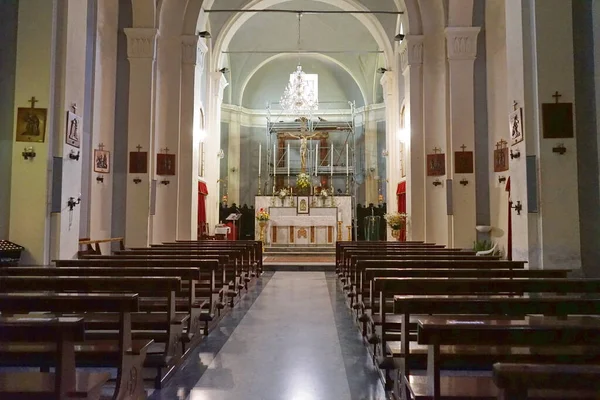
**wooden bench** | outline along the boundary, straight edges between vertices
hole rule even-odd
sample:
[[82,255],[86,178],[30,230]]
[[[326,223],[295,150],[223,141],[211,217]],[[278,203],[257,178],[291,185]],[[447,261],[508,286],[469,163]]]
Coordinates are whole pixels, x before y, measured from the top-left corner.
[[600,399],[600,365],[578,365],[511,363],[496,363],[493,367],[493,380],[499,390],[498,395],[498,400],[524,400],[539,396],[534,391],[543,391],[544,398],[565,398],[574,396],[579,399]]
[[[116,237],[118,238],[113,238],[97,240],[91,240],[88,238],[83,238],[79,240],[80,249],[78,252],[78,256],[86,254],[102,254],[100,244],[105,243],[109,243],[118,242],[121,250],[125,250],[124,241],[124,237]],[[86,246],[82,251],[81,246]]]
[[[578,317],[560,320],[536,317],[520,320],[481,320],[459,321],[442,318],[425,318],[420,320],[418,326],[418,343],[428,346],[427,376],[406,376],[405,381],[410,400],[435,400],[453,398],[495,399],[499,395],[491,377],[453,376],[441,377],[441,346],[495,346],[499,343],[509,346],[532,346],[537,349],[546,348],[560,349],[569,346],[583,346],[591,349],[599,356],[600,342],[600,320],[593,318],[582,318]],[[561,393],[560,399],[567,398]]]
[[[96,340],[86,335],[84,342],[75,342],[75,357],[77,366],[86,366],[117,367],[116,387],[112,399],[140,400],[146,397],[141,371],[148,348],[152,344],[153,340],[132,340],[131,325],[131,315],[139,309],[138,294],[86,293],[39,293],[25,292],[23,293],[0,293],[0,311],[5,315],[34,312],[49,312],[54,314],[99,312],[116,313],[118,320],[116,331],[117,338],[110,340]],[[54,346],[41,346],[37,344],[9,344],[0,344],[0,365],[9,366],[31,366],[47,368],[56,365],[53,358],[56,351]]]
[[75,398],[91,400],[99,399],[102,386],[111,378],[109,373],[77,373],[75,367],[75,355],[74,342],[83,341],[85,332],[83,318],[58,318],[0,317],[0,343],[50,343],[54,345],[55,352],[52,358],[55,365],[55,372],[51,374],[40,372],[0,372],[0,397],[12,399],[27,399],[31,400],[52,398],[59,399]]
[[[190,313],[176,313],[176,295],[181,292],[181,279],[177,277],[92,277],[70,276],[43,277],[35,276],[5,276],[0,278],[0,289],[6,292],[35,292],[50,291],[66,293],[71,292],[97,293],[108,292],[140,293],[140,306],[145,301],[152,303],[152,313],[144,312],[130,315],[135,329],[133,339],[153,340],[161,346],[154,345],[147,353],[144,366],[155,371],[155,387],[159,389],[174,372],[182,355],[180,343],[184,328],[187,324],[190,317]],[[120,321],[117,315],[103,314],[87,314],[86,319],[86,326],[97,331],[88,335],[90,339],[115,339],[119,336],[112,332]]]

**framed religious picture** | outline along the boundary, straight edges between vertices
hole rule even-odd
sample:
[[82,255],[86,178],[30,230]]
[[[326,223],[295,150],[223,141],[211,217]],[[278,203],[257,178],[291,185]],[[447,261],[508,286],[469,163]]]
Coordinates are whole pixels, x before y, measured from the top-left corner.
[[175,164],[176,158],[174,154],[157,154],[157,175],[175,175]]
[[80,134],[82,127],[81,117],[77,116],[75,113],[68,111],[67,114],[67,122],[65,139],[67,144],[76,148],[80,148],[81,143],[81,139]]
[[94,149],[94,172],[99,173],[110,173],[110,152],[102,149]]
[[509,170],[508,155],[508,148],[506,147],[504,148],[494,150],[494,172],[501,172]]
[[542,103],[543,138],[548,139],[573,138],[574,134],[573,109],[572,103]]
[[309,214],[310,212],[310,201],[309,196],[298,196],[297,199],[296,205],[297,209],[297,213],[298,215],[303,214]]
[[16,131],[16,142],[45,142],[45,132],[47,117],[47,109],[39,108],[35,108],[18,108],[17,112]]
[[511,146],[523,141],[524,137],[523,130],[523,113],[522,108],[518,108],[509,114],[509,125],[511,141]]
[[147,173],[148,165],[148,161],[147,152],[136,151],[134,152],[130,152],[129,165],[129,173]]
[[473,163],[473,151],[464,151],[464,148],[463,151],[455,152],[455,173],[473,173],[474,168]]
[[438,176],[445,175],[445,154],[441,153],[434,154],[427,154],[427,176]]

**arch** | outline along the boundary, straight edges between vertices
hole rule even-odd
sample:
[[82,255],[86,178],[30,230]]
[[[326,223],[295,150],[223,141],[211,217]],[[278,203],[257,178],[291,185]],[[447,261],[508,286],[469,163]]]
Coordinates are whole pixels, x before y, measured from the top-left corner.
[[193,35],[202,30],[206,30],[206,24],[209,16],[204,11],[205,8],[210,9],[215,1],[213,0],[188,0],[185,13],[182,30],[182,33],[188,35]]
[[[342,63],[338,60],[330,56],[322,54],[314,54],[310,57],[323,58],[334,63],[347,72],[350,76],[355,82],[359,88],[365,105],[370,104],[367,100],[367,95],[363,85],[359,81],[349,68]],[[263,67],[270,62],[282,57],[289,56],[289,54],[282,53],[274,55],[266,59],[259,64],[254,68],[243,82],[241,86],[240,91],[238,102],[241,105],[243,101],[243,96],[247,85],[250,81],[253,76]]]
[[159,28],[162,37],[176,37],[178,40],[182,32],[181,26],[183,22],[186,5],[185,3],[177,0],[162,0],[159,12]]
[[[219,69],[221,60],[220,53],[222,49],[227,49],[235,34],[248,19],[252,17],[252,13],[239,13],[232,16],[224,26],[216,41],[210,67],[213,72]],[[355,17],[359,20],[371,34],[378,45],[384,52],[387,65],[391,67],[394,63],[394,59],[393,48],[386,35],[385,31],[379,22],[373,15],[365,14],[359,14]],[[315,0],[349,11],[369,11],[361,4],[355,0]],[[243,9],[264,9],[292,0],[251,0]]]

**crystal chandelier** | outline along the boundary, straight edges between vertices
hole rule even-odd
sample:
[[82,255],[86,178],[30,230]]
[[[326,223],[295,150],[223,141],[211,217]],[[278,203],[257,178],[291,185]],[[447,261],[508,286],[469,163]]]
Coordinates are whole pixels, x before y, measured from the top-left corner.
[[[314,93],[307,80],[300,64],[300,60],[298,60],[298,65],[289,82],[281,98],[280,103],[284,111],[293,114],[303,115],[307,114],[309,115],[318,108],[318,103],[315,97]],[[300,54],[300,25],[302,13],[298,13],[298,54]]]

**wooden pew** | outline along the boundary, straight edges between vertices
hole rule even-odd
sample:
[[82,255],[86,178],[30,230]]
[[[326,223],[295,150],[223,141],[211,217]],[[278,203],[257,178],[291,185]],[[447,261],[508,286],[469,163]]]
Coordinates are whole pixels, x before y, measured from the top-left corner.
[[110,373],[77,373],[75,367],[75,355],[74,342],[83,341],[85,332],[83,318],[36,318],[0,317],[0,343],[52,343],[55,348],[54,360],[56,368],[54,374],[39,372],[0,372],[0,397],[4,398],[15,399],[19,398],[32,400],[53,398],[58,399],[76,398],[90,400],[99,399],[102,386],[110,379]]
[[[131,325],[131,315],[139,309],[138,294],[88,293],[55,293],[25,292],[23,293],[0,293],[0,310],[3,315],[34,312],[50,312],[55,314],[100,312],[116,313],[118,321],[116,328],[117,336],[114,340],[96,340],[86,335],[85,341],[75,343],[75,357],[77,366],[88,366],[117,367],[116,387],[112,399],[117,400],[136,400],[145,399],[146,395],[141,372],[148,348],[154,342],[150,340],[132,340]],[[20,344],[16,347],[9,344],[0,345],[0,365],[9,366],[32,366],[48,368],[55,365],[53,358],[56,349],[52,346],[45,346]]]
[[[519,320],[486,320],[482,319],[466,321],[449,320],[445,318],[428,318],[420,319],[418,326],[418,342],[428,346],[427,376],[407,376],[405,380],[410,400],[439,400],[443,397],[488,399],[497,397],[497,390],[491,377],[453,376],[441,377],[441,346],[495,346],[499,343],[509,346],[532,346],[537,349],[543,347],[555,349],[568,346],[584,346],[596,353],[597,363],[600,346],[600,319],[573,317],[563,320],[535,317]],[[564,394],[558,398],[565,398]],[[536,298],[533,302],[541,300]],[[596,398],[597,393],[591,397]]]
[[[139,324],[141,329],[132,336],[137,339],[150,339],[162,344],[162,348],[149,350],[144,363],[145,367],[155,370],[156,374],[154,379],[156,388],[161,388],[165,381],[171,377],[182,357],[182,353],[180,343],[184,328],[187,324],[190,317],[189,313],[176,313],[176,295],[181,292],[181,279],[177,277],[97,277],[63,276],[49,277],[29,276],[25,277],[13,276],[0,277],[0,289],[6,292],[32,292],[51,291],[67,293],[72,292],[98,293],[107,292],[139,293],[141,297],[152,297],[159,300],[157,308],[151,313],[135,313],[131,315],[134,325]],[[118,325],[118,320],[115,316],[100,314],[87,315],[86,316],[86,326],[102,331],[88,334],[89,339],[116,339],[116,335],[110,332]],[[144,329],[150,324],[151,330]]]
[[[124,241],[124,237],[116,237],[118,238],[113,238],[97,240],[91,240],[88,238],[83,238],[79,240],[80,249],[78,252],[78,256],[86,254],[102,254],[100,247],[100,244],[105,243],[109,243],[118,242],[121,250],[125,250]],[[86,246],[82,251],[81,246]]]
[[574,397],[578,399],[600,399],[600,365],[582,365],[511,363],[496,363],[493,367],[493,380],[498,389],[498,400],[525,400],[536,397],[538,391],[543,391],[544,398],[561,398]]

